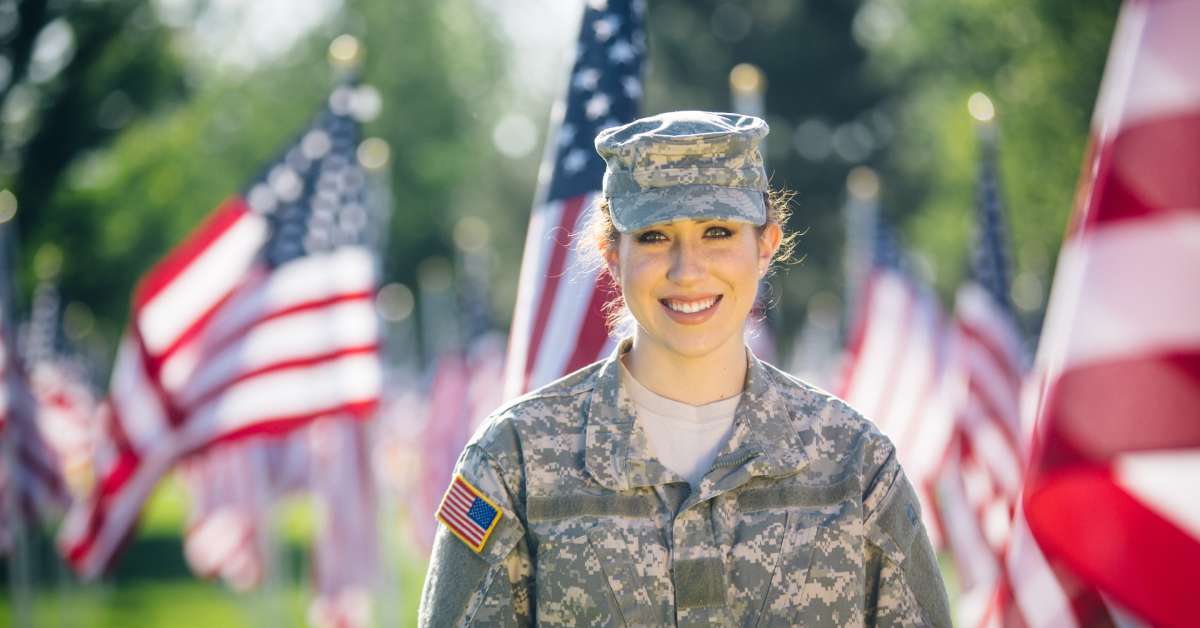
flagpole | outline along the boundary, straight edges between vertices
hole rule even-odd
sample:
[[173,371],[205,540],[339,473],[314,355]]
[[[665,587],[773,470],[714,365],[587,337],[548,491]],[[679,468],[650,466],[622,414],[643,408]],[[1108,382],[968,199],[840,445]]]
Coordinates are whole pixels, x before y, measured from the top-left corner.
[[16,446],[16,430],[12,416],[17,397],[14,383],[17,372],[17,347],[13,315],[15,291],[12,276],[15,269],[16,243],[12,231],[18,206],[17,199],[8,189],[0,190],[0,332],[4,336],[0,340],[6,353],[3,386],[7,400],[5,433],[1,434],[7,487],[3,497],[6,501],[4,507],[11,521],[11,553],[9,561],[9,587],[13,608],[14,626],[21,627],[32,626],[32,612],[31,559],[29,553],[27,528],[21,503]]
[[844,292],[846,336],[851,334],[855,321],[851,319],[858,310],[860,294],[865,286],[874,247],[870,239],[875,232],[878,220],[880,180],[874,170],[865,166],[858,166],[851,170],[846,180],[847,194],[845,209],[845,240],[843,260],[846,284]]
[[[768,277],[762,277],[759,282],[756,304],[748,328],[750,336],[747,340],[752,348],[763,354],[758,356],[772,362],[779,362],[777,340],[773,331],[778,320],[779,304],[771,302],[776,292]],[[739,63],[730,71],[729,80],[731,101],[734,112],[757,117],[765,117],[765,91],[767,82],[764,74],[758,66],[748,63]],[[764,156],[767,150],[765,138],[760,144],[760,150]]]

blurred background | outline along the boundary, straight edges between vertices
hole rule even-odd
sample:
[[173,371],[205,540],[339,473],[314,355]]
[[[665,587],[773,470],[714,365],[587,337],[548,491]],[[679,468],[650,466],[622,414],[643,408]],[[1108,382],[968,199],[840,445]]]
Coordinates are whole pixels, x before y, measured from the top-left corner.
[[[383,401],[369,439],[382,549],[367,602],[341,600],[352,610],[369,606],[376,625],[413,624],[431,526],[428,493],[443,491],[449,467],[431,466],[415,443],[448,443],[450,465],[470,428],[434,437],[427,417],[445,416],[446,399],[472,398],[472,420],[500,401],[505,335],[515,312],[523,250],[547,142],[555,142],[552,108],[569,87],[583,12],[606,3],[539,0],[404,2],[385,0],[0,0],[0,220],[8,223],[5,307],[17,345],[61,356],[94,399],[104,397],[122,333],[129,324],[135,283],[226,199],[243,192],[305,129],[340,80],[329,46],[341,34],[357,38],[362,86],[355,88],[355,115],[375,148],[356,153],[372,179],[373,203],[387,217],[376,238],[382,287],[373,301],[382,321]],[[949,305],[968,271],[981,162],[995,155],[995,187],[1007,215],[1011,260],[1007,298],[1030,351],[1043,319],[1057,251],[1064,235],[1119,2],[1074,0],[856,1],[849,2],[652,0],[645,5],[645,62],[640,111],[759,109],[771,127],[765,152],[773,185],[796,191],[792,221],[801,260],[771,276],[768,318],[776,364],[833,388],[847,327],[847,176],[872,174],[867,192],[911,255],[909,272]],[[0,598],[0,624],[58,626],[324,625],[310,580],[325,507],[304,491],[289,491],[266,510],[263,572],[249,588],[197,576],[183,549],[198,493],[178,467],[159,483],[142,511],[140,525],[107,575],[92,584],[76,580],[54,552],[55,524],[38,523],[23,529],[24,559],[5,558],[9,595]],[[485,338],[483,346],[446,357],[468,338]],[[958,598],[954,561],[946,557],[947,581]],[[83,492],[95,480],[66,478],[71,489]],[[819,328],[828,340],[803,340],[807,328]]]

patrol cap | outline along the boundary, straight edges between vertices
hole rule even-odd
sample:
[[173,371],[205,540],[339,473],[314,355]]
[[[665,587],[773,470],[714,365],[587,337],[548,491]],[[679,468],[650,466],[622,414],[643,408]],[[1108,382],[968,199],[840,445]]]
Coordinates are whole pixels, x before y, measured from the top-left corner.
[[746,222],[757,226],[765,223],[767,215],[764,193],[767,189],[767,177],[758,145],[770,130],[764,120],[753,116],[697,111],[679,111],[659,114],[600,131],[595,140],[596,150],[606,162],[603,192],[610,206],[613,223],[619,232],[631,232],[656,224],[682,219],[720,219]]

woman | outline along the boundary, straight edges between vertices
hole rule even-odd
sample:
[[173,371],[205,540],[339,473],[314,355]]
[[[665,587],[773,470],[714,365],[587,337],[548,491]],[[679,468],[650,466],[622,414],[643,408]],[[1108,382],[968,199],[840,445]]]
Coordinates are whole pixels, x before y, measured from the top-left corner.
[[760,283],[784,243],[782,226],[786,202],[772,202],[758,146],[768,127],[754,116],[676,111],[605,130],[595,140],[607,164],[603,197],[593,228],[601,256],[637,326],[611,356],[517,400],[497,412],[464,450],[438,515],[441,522],[421,603],[421,625],[863,625],[950,625],[944,589],[912,489],[896,461],[892,444],[846,404],[759,361],[745,347],[743,331]]

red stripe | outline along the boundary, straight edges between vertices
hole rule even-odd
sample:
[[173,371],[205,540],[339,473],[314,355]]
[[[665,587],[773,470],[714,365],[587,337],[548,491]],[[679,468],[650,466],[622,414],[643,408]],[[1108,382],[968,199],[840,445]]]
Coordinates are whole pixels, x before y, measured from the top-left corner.
[[545,276],[541,278],[544,282],[531,331],[532,336],[526,357],[523,391],[528,388],[528,379],[537,361],[549,317],[557,295],[557,287],[564,273],[565,261],[571,246],[571,234],[588,195],[581,195],[562,201],[562,212],[558,224],[542,236],[553,240],[551,254]]
[[1126,359],[1080,367],[1066,371],[1050,386],[1040,421],[1046,426],[1043,445],[1037,459],[1041,469],[1050,470],[1081,462],[1106,460],[1120,452],[1153,449],[1200,447],[1200,350]]
[[1200,110],[1177,114],[1158,116],[1125,128],[1097,151],[1089,151],[1081,177],[1081,198],[1090,201],[1088,206],[1078,205],[1081,209],[1068,235],[1072,235],[1083,227],[1092,227],[1172,212],[1200,212],[1200,159]]
[[868,328],[868,321],[875,297],[874,285],[878,280],[877,274],[873,271],[869,276],[860,296],[861,304],[854,320],[854,329],[851,335],[851,341],[848,361],[837,395],[845,399],[851,389],[860,364],[861,354]]
[[267,374],[284,370],[313,366],[326,362],[331,362],[346,356],[377,353],[380,347],[377,343],[367,345],[348,347],[306,357],[280,361],[247,371],[241,372],[219,384],[202,394],[197,396],[195,401],[183,410],[183,414],[190,415],[235,385],[253,378]]
[[449,511],[459,513],[465,515],[473,504],[474,499],[457,493],[447,495],[447,505],[450,506]]
[[[901,336],[895,351],[891,356],[891,372],[894,376],[888,377],[878,405],[879,411],[879,416],[870,418],[888,423],[891,429],[893,408],[891,406],[891,400],[895,393],[895,389],[900,377],[901,366],[907,366],[907,350],[912,338],[912,325],[917,297],[906,283],[905,288],[906,299],[901,323],[895,328]],[[878,326],[873,327],[877,330]]]
[[[1004,417],[998,409],[997,405],[987,391],[983,389],[978,378],[969,375],[968,391],[971,397],[977,400],[982,407],[984,419],[993,424],[1002,435],[1005,441],[1018,460],[1021,459],[1021,448],[1018,442],[1016,432],[1019,422],[1019,416]],[[1019,395],[1019,391],[1012,391],[1014,396]]]
[[443,511],[442,516],[453,529],[467,537],[477,545],[481,544],[482,540],[482,534],[478,529],[477,525],[472,528],[472,522],[465,520],[464,516],[454,511]]
[[[357,291],[331,295],[327,297],[297,303],[281,309],[266,312],[244,323],[219,337],[206,341],[205,354],[211,356],[215,356],[250,333],[253,328],[268,321],[275,320],[290,315],[319,309],[341,303],[363,300],[370,301],[374,294],[370,291]],[[172,352],[179,347],[172,346]]]
[[354,419],[366,420],[374,416],[378,408],[379,400],[375,398],[366,400],[338,404],[306,412],[259,419],[243,427],[213,435],[210,439],[189,453],[200,451],[217,444],[235,441],[256,436],[273,435],[283,435],[304,425],[314,419],[327,416],[344,415]]
[[454,529],[468,536],[478,544],[482,541],[485,530],[475,522],[469,518],[468,513],[469,506],[474,500],[474,495],[468,500],[458,492],[467,490],[458,484],[457,478],[455,483],[447,494],[440,511],[442,515]]
[[149,386],[150,391],[156,397],[168,424],[172,427],[179,427],[183,422],[185,417],[173,404],[170,396],[165,389],[159,376],[163,358],[151,355],[141,335],[141,331],[137,325],[133,324],[129,328],[134,337],[134,342],[138,352],[138,363],[133,367],[142,369],[140,380]]
[[1193,572],[1200,563],[1200,542],[1153,512],[1115,485],[1108,469],[1098,465],[1080,466],[1047,474],[1027,491],[1025,508],[1029,525],[1046,553],[1059,557],[1088,582],[1093,583],[1153,625],[1172,626],[1192,625],[1195,617],[1195,600],[1200,599],[1200,581]]
[[204,313],[189,323],[180,335],[176,338],[158,355],[153,355],[146,352],[146,358],[151,372],[157,380],[157,375],[161,368],[162,363],[182,347],[204,333],[210,323],[238,295],[257,290],[261,288],[260,283],[269,275],[265,269],[254,268],[246,276],[212,304]]
[[456,487],[454,491],[448,494],[447,498],[455,507],[460,509],[465,512],[473,505],[475,497],[463,494],[461,490]]
[[1006,381],[1012,389],[1017,390],[1021,388],[1022,377],[1019,365],[1013,362],[1008,353],[1002,350],[1000,345],[996,340],[985,333],[983,328],[979,328],[973,325],[968,321],[958,318],[958,327],[964,338],[969,340],[978,347],[990,358],[990,362]]
[[159,262],[139,281],[134,298],[134,313],[138,311],[159,294],[198,258],[209,246],[243,218],[250,210],[240,197],[232,197],[217,207],[186,240],[176,247]]
[[607,303],[617,298],[618,292],[608,273],[601,272],[597,274],[588,307],[585,312],[573,353],[564,372],[570,373],[586,366],[599,358],[609,335],[609,330],[604,312],[604,308]]

